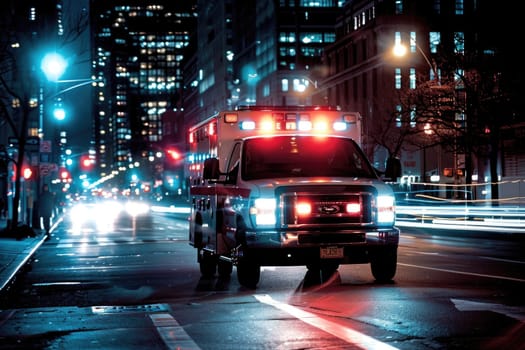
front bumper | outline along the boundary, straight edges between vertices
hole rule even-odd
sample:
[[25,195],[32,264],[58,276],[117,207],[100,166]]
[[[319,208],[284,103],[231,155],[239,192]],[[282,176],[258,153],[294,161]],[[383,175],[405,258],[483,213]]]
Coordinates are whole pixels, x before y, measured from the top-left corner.
[[252,259],[262,266],[283,265],[304,265],[313,264],[321,260],[321,248],[334,247],[343,248],[343,257],[332,260],[340,264],[370,263],[370,257],[385,248],[397,249],[399,241],[399,231],[396,227],[387,229],[325,232],[321,231],[285,231],[281,232],[269,231],[246,232],[246,244],[243,248],[243,257]]

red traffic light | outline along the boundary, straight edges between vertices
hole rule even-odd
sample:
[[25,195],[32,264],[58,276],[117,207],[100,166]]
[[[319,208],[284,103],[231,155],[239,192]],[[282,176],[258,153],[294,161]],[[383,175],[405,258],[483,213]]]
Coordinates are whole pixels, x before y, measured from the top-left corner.
[[174,160],[181,160],[182,158],[182,157],[181,153],[177,150],[173,148],[165,150],[167,155],[168,155],[169,159]]
[[22,169],[22,174],[25,180],[30,180],[32,178],[33,172],[32,168],[29,166],[27,166]]
[[69,171],[68,170],[64,168],[60,168],[59,175],[60,178],[62,182],[71,182],[71,175]]
[[80,165],[81,169],[85,171],[90,170],[93,168],[94,163],[94,159],[93,159],[88,155],[82,155],[80,159]]

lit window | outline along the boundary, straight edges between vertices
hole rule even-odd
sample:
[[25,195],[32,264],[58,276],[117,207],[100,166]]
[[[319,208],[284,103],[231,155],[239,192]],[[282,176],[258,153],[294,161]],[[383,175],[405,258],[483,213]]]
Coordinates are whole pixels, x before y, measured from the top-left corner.
[[433,53],[437,53],[437,51],[438,47],[441,42],[440,32],[430,32],[429,35],[430,52]]
[[416,69],[414,68],[410,68],[409,81],[409,88],[411,89],[415,89],[416,87]]
[[401,39],[401,33],[399,32],[395,32],[394,45],[397,46],[402,44]]
[[454,47],[455,53],[458,53],[463,54],[464,52],[464,47],[465,41],[464,32],[455,32],[454,35]]
[[417,49],[416,34],[416,32],[410,32],[410,52],[415,53]]
[[401,89],[401,68],[395,68],[395,88],[397,89]]
[[284,93],[285,92],[289,91],[289,83],[288,79],[282,79],[281,82],[281,89]]
[[402,125],[402,106],[400,105],[396,105],[396,127],[401,127]]
[[403,12],[403,1],[401,0],[396,0],[395,3],[395,14],[402,14]]
[[456,0],[455,3],[455,14],[458,15],[463,15],[464,13],[464,4],[463,0]]
[[416,127],[416,106],[412,106],[410,112],[410,127],[412,127],[412,128]]

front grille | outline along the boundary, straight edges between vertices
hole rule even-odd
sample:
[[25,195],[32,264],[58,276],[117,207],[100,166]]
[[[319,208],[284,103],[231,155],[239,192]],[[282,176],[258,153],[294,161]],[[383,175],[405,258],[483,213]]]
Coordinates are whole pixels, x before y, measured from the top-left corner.
[[[368,186],[357,186],[354,188],[351,186],[316,186],[309,188],[305,186],[301,188],[296,187],[288,188],[280,194],[281,214],[281,226],[287,228],[311,226],[317,226],[321,227],[325,226],[361,226],[372,223],[373,219],[372,209],[373,193]],[[311,211],[308,215],[298,215],[295,208],[297,204],[302,202],[310,203]],[[357,213],[348,213],[346,209],[347,205],[359,203],[360,209]]]

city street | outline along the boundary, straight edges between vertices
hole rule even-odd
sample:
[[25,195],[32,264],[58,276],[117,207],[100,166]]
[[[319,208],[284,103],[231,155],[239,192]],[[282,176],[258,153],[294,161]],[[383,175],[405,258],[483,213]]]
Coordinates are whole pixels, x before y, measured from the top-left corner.
[[397,274],[392,284],[375,283],[368,265],[343,265],[330,281],[322,284],[303,267],[264,267],[257,290],[246,290],[238,284],[235,267],[230,279],[201,279],[195,251],[188,243],[187,214],[154,212],[147,216],[127,217],[116,223],[98,220],[75,225],[66,219],[37,252],[31,269],[18,278],[9,295],[0,301],[0,349],[48,348],[53,349],[77,348],[92,349],[308,349],[525,349],[525,304],[523,300],[525,281],[522,238],[492,235],[482,238],[462,233],[441,235],[441,231],[410,227],[402,228]]

